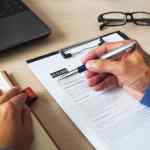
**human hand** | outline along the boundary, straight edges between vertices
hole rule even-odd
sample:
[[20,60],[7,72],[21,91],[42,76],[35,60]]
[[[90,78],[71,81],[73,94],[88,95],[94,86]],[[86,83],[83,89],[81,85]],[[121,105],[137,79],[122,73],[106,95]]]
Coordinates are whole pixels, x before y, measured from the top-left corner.
[[31,115],[30,110],[25,104],[26,99],[27,97],[25,94],[21,93],[19,89],[17,88],[13,88],[12,90],[7,93],[0,96],[0,148],[9,148],[15,150],[29,150],[30,147],[33,139],[33,131]]
[[[138,100],[140,100],[141,99],[143,95],[145,90],[149,84],[150,82],[150,68],[149,61],[150,63],[150,58],[139,45],[138,42],[135,49],[130,53],[123,55],[120,59],[114,60],[103,60],[99,59],[100,56],[110,51],[115,48],[119,47],[132,41],[130,40],[124,40],[124,41],[109,43],[104,44],[96,49],[90,52],[84,57],[83,62],[86,66],[88,70],[87,72],[86,70],[86,76],[88,85],[92,87],[94,90],[99,91],[108,88],[113,85],[114,86],[119,86],[124,88],[125,89],[133,96]],[[147,60],[144,59],[147,58]]]

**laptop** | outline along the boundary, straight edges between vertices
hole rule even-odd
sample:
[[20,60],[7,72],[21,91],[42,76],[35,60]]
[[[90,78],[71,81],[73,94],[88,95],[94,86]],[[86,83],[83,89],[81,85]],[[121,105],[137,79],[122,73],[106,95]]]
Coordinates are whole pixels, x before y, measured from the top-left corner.
[[51,33],[51,29],[40,20],[21,0],[0,0],[0,52],[11,48],[24,43],[31,41],[47,36]]

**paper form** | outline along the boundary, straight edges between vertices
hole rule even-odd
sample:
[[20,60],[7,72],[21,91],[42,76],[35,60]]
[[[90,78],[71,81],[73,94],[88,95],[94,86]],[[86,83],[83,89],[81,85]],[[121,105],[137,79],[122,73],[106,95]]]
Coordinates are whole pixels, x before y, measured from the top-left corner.
[[[33,72],[39,79],[47,89],[48,91],[80,130],[97,150],[142,150],[150,150],[149,138],[150,140],[150,109],[136,102],[131,96],[127,94],[124,90],[115,88],[111,89],[101,92],[96,92],[87,86],[85,78],[84,73],[75,75],[67,78],[63,80],[59,80],[59,75],[60,75],[81,65],[81,58],[85,55],[86,51],[69,59],[64,59],[59,53],[55,55],[47,57],[31,63],[29,63],[29,66]],[[91,47],[93,45],[88,45]]]

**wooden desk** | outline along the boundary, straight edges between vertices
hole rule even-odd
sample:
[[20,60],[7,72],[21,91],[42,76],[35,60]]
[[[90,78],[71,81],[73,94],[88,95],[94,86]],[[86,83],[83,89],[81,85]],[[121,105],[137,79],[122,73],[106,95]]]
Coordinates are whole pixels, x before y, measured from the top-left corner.
[[98,14],[103,12],[110,11],[115,11],[119,10],[126,11],[150,11],[150,1],[148,0],[143,1],[135,0],[69,0],[26,0],[26,2],[43,21],[53,28],[54,32],[53,36],[43,40],[22,46],[18,48],[14,48],[9,54],[7,53],[1,54],[0,59],[0,68],[1,70],[5,69],[14,75],[17,80],[22,87],[29,85],[31,85],[36,91],[39,94],[40,98],[32,107],[32,109],[35,115],[42,124],[46,132],[45,132],[34,118],[35,134],[36,136],[33,148],[31,149],[38,150],[55,150],[55,147],[50,148],[51,142],[46,133],[49,135],[56,145],[59,148],[63,150],[92,150],[92,147],[76,128],[60,108],[53,99],[49,96],[47,92],[38,80],[36,79],[28,68],[25,62],[28,59],[51,52],[69,45],[95,37],[99,35],[117,30],[122,30],[120,31],[127,33],[131,37],[136,39],[142,44],[145,49],[150,51],[150,27],[142,27],[131,24],[126,25],[121,27],[113,28],[109,28],[103,31],[99,31],[99,28],[97,22],[97,18]]

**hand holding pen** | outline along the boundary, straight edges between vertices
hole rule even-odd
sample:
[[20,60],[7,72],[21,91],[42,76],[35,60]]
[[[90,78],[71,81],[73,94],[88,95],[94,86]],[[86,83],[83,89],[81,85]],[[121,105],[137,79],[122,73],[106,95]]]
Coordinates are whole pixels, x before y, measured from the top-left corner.
[[[128,53],[132,51],[136,45],[136,42],[134,41],[131,42],[126,44],[118,47],[116,48],[114,48],[108,51],[104,52],[104,54],[100,56],[99,55],[99,59],[103,60],[110,59],[115,59],[119,58],[126,53]],[[67,78],[76,74],[81,73],[87,70],[86,64],[84,64],[70,71],[69,72],[69,73],[63,75],[60,79],[61,80]]]
[[138,43],[135,44],[137,45],[133,48],[135,49],[129,53],[125,53],[120,59],[104,59],[106,60],[99,59],[102,55],[111,51],[112,51],[112,49],[120,47],[130,43],[135,42],[135,41],[128,40],[124,40],[125,41],[104,44],[96,49],[90,52],[85,56],[83,60],[83,64],[86,64],[87,71],[85,73],[88,85],[96,91],[104,90],[104,89],[108,88],[113,85],[113,86],[117,86],[122,87],[138,100],[140,100],[143,95],[144,91],[150,83],[150,66],[149,66],[145,63],[144,54],[145,53]]

